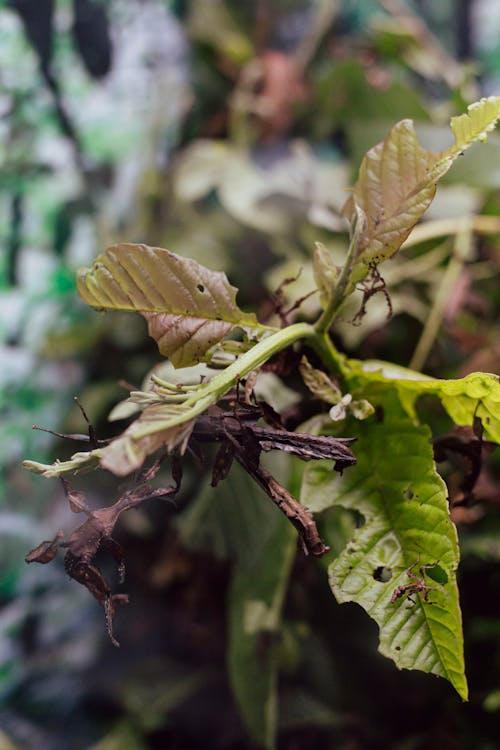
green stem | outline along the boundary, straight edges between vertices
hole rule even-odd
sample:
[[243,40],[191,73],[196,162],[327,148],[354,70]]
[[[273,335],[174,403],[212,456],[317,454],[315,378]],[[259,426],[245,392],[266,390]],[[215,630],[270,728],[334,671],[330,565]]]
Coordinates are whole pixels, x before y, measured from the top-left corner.
[[335,347],[328,333],[318,334],[310,343],[310,344],[323,363],[331,374],[339,375],[343,377],[345,373],[345,355],[342,355]]
[[[211,379],[203,390],[203,395],[213,394],[217,396],[217,400],[240,379],[263,364],[275,354],[301,339],[313,337],[316,333],[314,327],[307,323],[295,323],[263,339],[226,368]],[[192,394],[185,404],[190,404],[197,400],[197,394]]]
[[358,242],[361,229],[361,222],[357,221],[351,238],[346,259],[338,280],[333,290],[327,306],[318,320],[315,325],[315,329],[318,334],[325,334],[329,329],[339,309],[343,303],[346,296],[346,291],[351,281],[351,274],[356,261],[358,248]]
[[260,341],[253,348],[246,352],[224,370],[216,375],[208,382],[189,395],[182,405],[177,405],[178,412],[170,413],[166,410],[165,419],[152,422],[136,429],[133,438],[137,440],[147,435],[156,433],[186,422],[197,417],[213,404],[217,403],[238,381],[270,359],[275,354],[302,339],[311,338],[317,339],[317,335],[314,327],[307,323],[296,323],[274,333]]

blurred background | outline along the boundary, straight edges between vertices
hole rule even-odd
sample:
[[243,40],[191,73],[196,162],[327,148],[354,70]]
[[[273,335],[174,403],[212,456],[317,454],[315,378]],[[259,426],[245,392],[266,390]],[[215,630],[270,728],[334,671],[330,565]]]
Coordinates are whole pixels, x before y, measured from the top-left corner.
[[[76,294],[75,272],[109,244],[126,240],[162,246],[226,273],[239,290],[238,303],[265,318],[282,279],[296,279],[282,291],[291,302],[313,288],[310,260],[315,240],[324,242],[340,261],[346,246],[346,228],[339,213],[364,153],[401,118],[413,118],[424,146],[438,150],[450,143],[448,120],[480,96],[500,93],[500,4],[492,0],[253,0],[2,0],[0,14],[0,750],[142,750],[146,748],[252,750],[260,746],[244,727],[226,676],[228,599],[231,582],[274,511],[237,471],[213,496],[198,468],[188,466],[182,495],[175,505],[159,501],[124,516],[117,534],[126,551],[131,604],[115,620],[120,650],[109,643],[101,609],[84,588],[68,579],[60,560],[49,566],[25,566],[27,550],[73,524],[58,482],[26,473],[19,464],[25,458],[48,462],[77,449],[31,426],[83,433],[87,428],[72,398],[77,393],[99,435],[108,436],[124,425],[106,422],[110,409],[126,396],[125,384],[139,385],[160,358],[141,319],[119,314],[102,316],[85,307]],[[279,750],[467,748],[495,750],[500,738],[500,518],[499,463],[493,456],[481,474],[474,507],[454,509],[464,552],[460,576],[471,702],[463,705],[444,681],[418,673],[400,672],[376,652],[377,629],[355,605],[338,606],[329,592],[323,564],[296,557],[277,651],[280,671],[278,737]],[[499,373],[500,137],[493,134],[485,145],[470,150],[448,175],[425,219],[435,224],[384,269],[395,313],[389,323],[383,294],[371,299],[363,326],[339,325],[336,342],[352,356],[384,358],[444,378],[479,370]],[[117,490],[112,477],[91,475],[78,485],[103,506]],[[458,252],[453,234],[457,219],[470,216],[475,228],[464,251]],[[344,539],[343,517],[332,513],[325,521],[333,539]],[[283,409],[297,398],[293,385],[277,387]],[[314,297],[298,313],[315,313]],[[453,495],[454,467],[447,468]]]

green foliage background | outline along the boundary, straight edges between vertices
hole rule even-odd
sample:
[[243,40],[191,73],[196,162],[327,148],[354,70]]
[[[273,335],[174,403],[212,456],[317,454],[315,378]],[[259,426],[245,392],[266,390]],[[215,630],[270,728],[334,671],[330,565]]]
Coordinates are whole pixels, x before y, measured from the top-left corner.
[[[64,135],[56,98],[40,71],[40,59],[26,35],[13,2],[0,7],[0,83],[2,94],[0,205],[1,479],[0,741],[5,747],[92,750],[166,747],[253,748],[270,743],[270,724],[277,726],[279,748],[494,748],[498,739],[500,702],[497,562],[499,557],[498,460],[492,455],[478,489],[479,505],[456,513],[463,554],[459,575],[471,702],[463,706],[443,681],[396,669],[376,654],[377,630],[353,604],[338,606],[331,596],[322,564],[293,555],[288,525],[237,471],[212,495],[196,464],[189,466],[179,508],[158,504],[124,519],[119,536],[126,548],[132,604],[117,621],[122,648],[116,654],[107,641],[98,608],[59,568],[24,568],[26,550],[70,525],[56,481],[39,482],[18,467],[23,457],[47,461],[73,452],[31,424],[82,433],[85,427],[71,397],[77,392],[100,434],[110,434],[105,415],[123,396],[120,379],[137,385],[159,358],[142,325],[128,316],[98,317],[77,299],[74,273],[111,242],[135,241],[167,247],[225,273],[241,289],[237,303],[264,316],[280,280],[302,274],[283,291],[290,302],[311,289],[313,243],[322,240],[340,261],[345,250],[344,226],[338,214],[362,157],[401,118],[412,117],[427,149],[447,148],[447,121],[480,95],[476,67],[455,60],[458,35],[452,35],[453,2],[425,9],[436,39],[421,34],[414,18],[405,28],[396,4],[369,2],[316,3],[293,0],[248,4],[233,2],[103,2],[114,44],[110,71],[97,75],[85,67],[85,55],[98,37],[81,50],[73,30],[76,4],[62,0],[54,4],[51,66],[73,131]],[[371,299],[361,328],[342,322],[336,334],[350,356],[385,359],[407,366],[430,314],[439,324],[421,366],[435,377],[453,377],[477,370],[498,373],[498,262],[500,138],[493,135],[481,149],[467,154],[450,173],[427,218],[444,222],[438,239],[423,238],[390,263],[385,274],[395,314],[388,324],[383,296]],[[340,552],[358,520],[355,513],[337,507],[320,516],[326,533]],[[253,622],[263,667],[234,645],[245,616]],[[277,409],[288,408],[300,397],[299,380],[292,375],[285,389],[268,384]],[[115,490],[110,478],[82,480],[85,488],[101,505]],[[458,247],[453,227],[464,216],[476,221],[475,241]],[[247,693],[251,674],[255,688],[244,698],[253,740],[244,727],[233,696]],[[424,404],[437,433],[448,431],[451,422],[429,402]],[[264,88],[250,86],[254,58],[264,61]],[[495,80],[495,54],[491,47],[482,51],[486,72]],[[290,81],[290,55],[295,54],[307,76]],[[459,482],[457,466],[444,467],[451,493]],[[272,467],[298,486],[295,466]],[[243,603],[252,598],[268,607],[244,613]],[[382,440],[377,442],[382,470],[390,462]],[[291,584],[286,591],[276,586],[292,565]],[[292,100],[280,99],[283,90],[292,90]]]

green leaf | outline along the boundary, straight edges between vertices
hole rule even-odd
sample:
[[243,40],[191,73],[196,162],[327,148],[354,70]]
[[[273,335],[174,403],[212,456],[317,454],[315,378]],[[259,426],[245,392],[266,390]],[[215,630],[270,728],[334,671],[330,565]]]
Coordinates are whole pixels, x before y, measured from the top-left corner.
[[424,394],[437,396],[454,423],[460,426],[472,426],[475,417],[480,418],[483,426],[486,439],[500,444],[500,379],[497,375],[485,373],[472,373],[463,378],[450,380],[434,379],[412,370],[376,360],[362,362],[355,360],[348,360],[345,374],[350,390],[365,395],[367,386],[378,384],[386,384],[397,392],[402,405],[409,416],[415,417],[415,405],[418,398]]
[[164,249],[140,244],[121,244],[110,247],[95,260],[91,269],[80,269],[77,281],[78,291],[85,302],[98,309],[117,310],[131,310],[141,312],[148,322],[149,333],[157,342],[160,352],[170,358],[175,367],[189,366],[201,360],[209,350],[236,327],[261,328],[253,314],[242,312],[236,304],[236,289],[230,285],[224,273],[212,271],[193,260],[180,257]]
[[232,689],[244,723],[255,742],[266,748],[274,748],[277,719],[277,677],[283,601],[296,547],[297,534],[293,527],[243,470],[235,464],[227,478],[214,489],[205,487],[194,503],[183,512],[177,523],[183,543],[194,549],[210,547],[218,558],[230,558],[233,562],[233,571],[228,594],[229,622],[228,669]]
[[500,117],[500,97],[491,96],[482,99],[468,106],[467,113],[451,118],[451,126],[455,139],[455,143],[447,150],[443,152],[443,156],[449,156],[454,157],[469,146],[475,141],[486,142],[488,133],[495,128],[497,121]]
[[228,665],[231,685],[243,719],[253,739],[268,750],[275,746],[277,710],[278,645],[280,637],[281,612],[287,583],[296,547],[296,534],[287,519],[276,516],[273,525],[273,532],[268,539],[268,545],[265,549],[261,548],[251,567],[237,567],[233,575],[229,591],[229,640]]
[[466,114],[452,118],[451,127],[455,137],[454,145],[441,152],[427,151],[420,146],[411,120],[403,120],[394,126],[385,140],[368,151],[361,165],[358,179],[351,196],[344,206],[343,213],[353,227],[359,210],[363,212],[365,223],[359,240],[357,260],[364,264],[379,263],[394,255],[433,200],[437,182],[449,169],[455,159],[475,141],[484,141],[500,117],[500,97],[489,97],[470,105]]
[[[357,464],[340,479],[333,477],[330,468],[323,462],[316,462],[305,470],[301,500],[315,512],[336,504],[359,513],[364,516],[364,525],[357,529],[346,547],[329,567],[330,584],[338,602],[354,601],[361,605],[380,627],[380,652],[393,660],[399,668],[417,669],[439,675],[449,680],[463,699],[467,699],[467,687],[464,672],[463,643],[456,574],[459,558],[456,530],[449,517],[445,484],[436,472],[428,427],[417,425],[405,414],[393,393],[384,399],[384,421],[351,422],[351,434],[357,437]],[[422,593],[412,593],[413,605],[405,598],[410,589],[394,599],[395,590],[412,582],[407,569],[416,564],[414,571],[419,579],[419,566],[436,564],[443,570],[443,586],[424,576],[429,602]]]
[[48,478],[55,478],[67,473],[72,473],[76,474],[85,473],[98,467],[102,449],[98,449],[88,452],[78,452],[72,455],[68,461],[61,462],[57,460],[52,464],[43,464],[35,461],[27,460],[23,461],[23,467],[30,472],[40,474]]

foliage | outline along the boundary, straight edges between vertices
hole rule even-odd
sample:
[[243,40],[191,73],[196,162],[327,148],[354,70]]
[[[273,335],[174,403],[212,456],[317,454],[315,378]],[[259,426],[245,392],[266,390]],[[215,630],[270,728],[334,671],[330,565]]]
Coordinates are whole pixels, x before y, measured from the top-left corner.
[[[342,211],[350,225],[350,243],[342,263],[338,265],[319,244],[314,255],[314,275],[323,309],[315,321],[290,323],[278,304],[276,325],[261,325],[253,314],[243,313],[225,276],[160,248],[129,244],[114,245],[99,256],[92,267],[79,273],[78,288],[83,299],[98,310],[138,310],[147,319],[150,333],[175,366],[195,366],[205,361],[214,374],[195,384],[169,382],[153,374],[150,390],[132,391],[128,400],[141,414],[119,435],[99,443],[90,431],[91,450],[49,465],[26,461],[26,468],[52,478],[101,466],[122,477],[140,468],[149,456],[160,450],[171,452],[177,492],[181,479],[178,463],[188,446],[196,455],[207,442],[219,445],[212,470],[212,485],[225,481],[234,461],[266,492],[297,530],[303,550],[319,557],[327,552],[312,514],[338,505],[362,515],[364,522],[329,564],[329,582],[338,602],[357,601],[380,626],[380,650],[401,668],[417,669],[447,678],[463,699],[467,699],[461,619],[456,578],[459,554],[455,528],[449,516],[446,486],[436,470],[429,425],[416,414],[415,401],[426,393],[437,397],[456,425],[474,427],[481,447],[484,435],[489,442],[499,442],[500,386],[498,377],[477,372],[461,380],[438,380],[385,363],[355,361],[338,352],[330,335],[348,298],[359,288],[363,294],[356,318],[362,320],[368,300],[379,292],[391,303],[379,266],[397,252],[435,196],[436,185],[457,158],[476,141],[484,141],[500,117],[500,98],[489,97],[469,106],[467,113],[451,119],[455,143],[441,151],[426,151],[419,144],[411,121],[405,120],[394,126],[384,141],[366,153],[355,186]],[[260,554],[251,567],[237,567],[230,590],[230,635],[229,666],[235,695],[243,718],[256,741],[271,749],[275,741],[276,657],[271,638],[278,625],[285,586],[291,571],[289,547],[290,530],[278,523],[267,558]],[[76,503],[68,484],[67,496],[73,511],[86,513],[89,519],[67,539],[45,542],[29,554],[28,561],[49,562],[61,545],[73,556],[70,574],[86,586],[104,606],[109,630],[116,599],[96,566],[95,556],[101,540],[116,549],[111,534],[118,512],[166,491],[140,486],[156,474],[164,454],[149,468],[144,468],[130,490],[110,508],[91,512],[84,503]],[[298,345],[312,353],[316,366],[302,359],[303,380],[316,397],[334,405],[329,417],[321,413],[297,432],[287,431],[272,404],[255,395],[263,369],[270,366],[281,377],[287,370],[287,358],[298,363]],[[286,484],[261,464],[261,453],[275,449],[311,462],[304,471],[300,505]],[[252,657],[265,662],[266,671],[254,671]],[[334,479],[330,468],[332,460],[343,477]],[[96,518],[113,517],[96,530]]]

